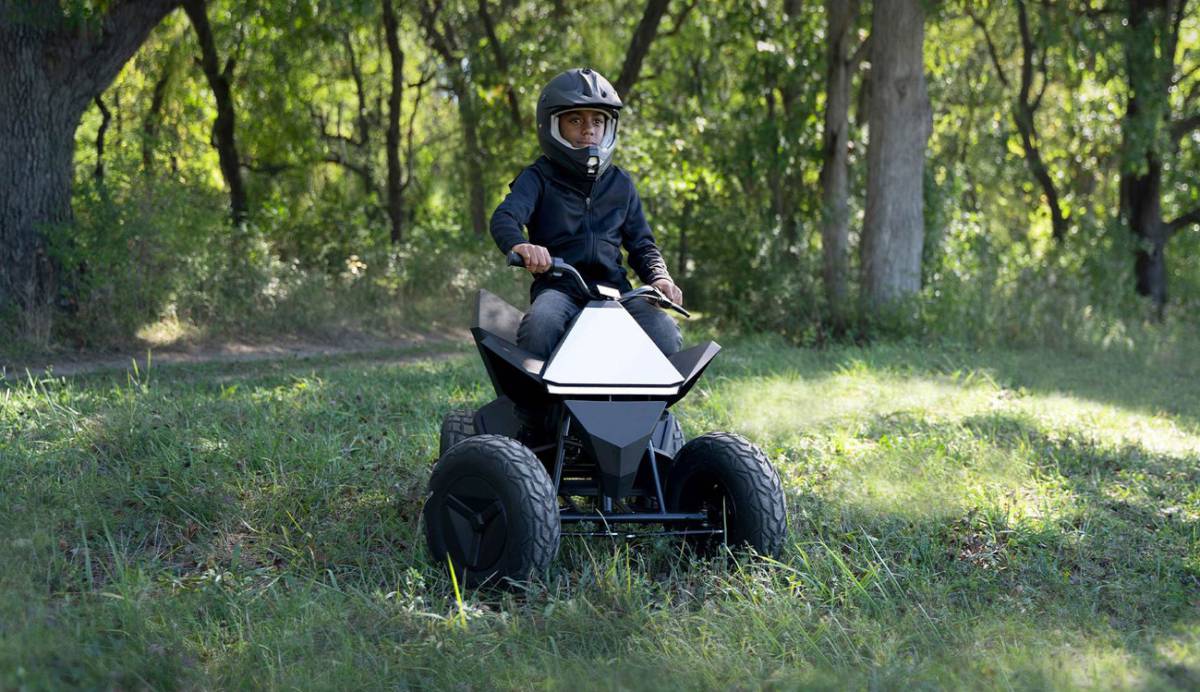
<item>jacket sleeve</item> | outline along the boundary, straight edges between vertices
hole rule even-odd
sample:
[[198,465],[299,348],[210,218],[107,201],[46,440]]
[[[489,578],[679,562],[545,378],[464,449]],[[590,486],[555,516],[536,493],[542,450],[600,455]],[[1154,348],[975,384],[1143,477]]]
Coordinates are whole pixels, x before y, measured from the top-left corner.
[[537,174],[532,169],[526,168],[510,185],[510,191],[491,216],[490,231],[499,249],[506,254],[516,245],[527,241],[522,229],[527,225],[540,198],[541,190],[541,182]]
[[641,201],[636,189],[632,189],[630,201],[622,233],[622,243],[628,254],[629,263],[643,283],[648,285],[659,279],[665,278],[671,279],[664,260],[644,215]]

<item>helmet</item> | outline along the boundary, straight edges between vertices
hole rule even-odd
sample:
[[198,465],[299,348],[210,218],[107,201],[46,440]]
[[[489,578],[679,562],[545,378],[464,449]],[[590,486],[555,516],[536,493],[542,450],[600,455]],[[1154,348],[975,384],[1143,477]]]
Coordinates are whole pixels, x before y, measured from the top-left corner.
[[[537,103],[536,116],[539,143],[544,154],[553,161],[567,169],[591,180],[597,179],[610,167],[617,140],[618,115],[623,103],[610,82],[597,72],[588,68],[576,68],[561,73],[552,79],[543,89]],[[569,110],[590,109],[604,112],[607,116],[604,134],[599,145],[576,148],[561,136],[558,117]]]

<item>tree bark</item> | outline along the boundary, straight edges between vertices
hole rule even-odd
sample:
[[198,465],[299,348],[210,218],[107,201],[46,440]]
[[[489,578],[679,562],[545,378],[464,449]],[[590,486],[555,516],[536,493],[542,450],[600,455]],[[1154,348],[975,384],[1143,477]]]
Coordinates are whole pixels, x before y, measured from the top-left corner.
[[620,74],[614,86],[619,96],[628,103],[632,89],[638,79],[644,59],[657,34],[659,25],[668,5],[669,0],[648,0],[642,17],[628,47]]
[[84,22],[64,17],[58,3],[20,4],[0,3],[0,80],[0,182],[0,311],[11,305],[28,316],[44,312],[56,296],[58,271],[47,250],[44,227],[69,222],[75,133],[85,108],[103,91],[163,17],[178,4],[178,0],[131,0],[109,3],[104,16]]
[[232,60],[228,61],[222,70],[206,8],[206,0],[184,0],[183,6],[194,28],[201,51],[200,63],[216,102],[217,114],[213,127],[213,133],[219,159],[219,165],[230,193],[231,220],[236,227],[243,224],[248,216],[248,201],[241,173],[241,164],[236,142],[236,119],[230,84],[233,67]]
[[400,47],[398,36],[398,23],[392,0],[382,0],[385,35],[390,62],[391,73],[385,141],[387,165],[386,196],[387,211],[391,227],[390,238],[392,245],[401,244],[403,231],[403,186],[400,156],[400,122],[404,81],[403,73],[405,56]]
[[101,114],[102,120],[97,132],[96,143],[96,164],[93,175],[97,181],[103,182],[105,174],[104,158],[105,142],[105,137],[112,118],[110,111],[104,103],[102,97],[98,95],[95,97],[94,102]]
[[820,176],[823,212],[821,220],[824,288],[835,332],[844,331],[848,286],[849,213],[848,145],[849,141],[849,112],[854,49],[854,30],[858,9],[858,0],[825,0],[828,28],[827,37],[829,41],[823,145],[823,163]]
[[470,220],[474,234],[479,237],[484,237],[488,233],[484,188],[482,159],[483,153],[479,143],[478,132],[478,109],[472,94],[468,92],[467,87],[464,85],[459,88],[458,108],[463,129],[469,202]]
[[926,145],[932,129],[932,117],[923,68],[924,9],[922,0],[891,0],[874,3],[870,52],[871,60],[867,200],[862,246],[862,284],[864,301],[869,308],[877,308],[919,292],[921,285],[921,264],[924,236],[923,186]]
[[1175,0],[1128,0],[1127,33],[1125,45],[1128,92],[1127,110],[1122,122],[1125,159],[1121,174],[1120,195],[1120,210],[1138,244],[1135,253],[1135,288],[1138,294],[1151,298],[1158,318],[1163,317],[1168,296],[1167,287],[1166,248],[1172,229],[1164,220],[1161,201],[1163,166],[1157,143],[1159,131],[1169,119],[1167,93],[1174,70],[1175,45],[1171,38],[1173,25],[1182,18],[1183,5]]
[[[1063,242],[1068,229],[1067,222],[1060,205],[1058,191],[1041,154],[1035,116],[1047,83],[1045,46],[1042,50],[1041,59],[1037,67],[1042,79],[1041,90],[1037,96],[1031,95],[1038,48],[1035,43],[1029,27],[1027,7],[1024,0],[1017,0],[1017,18],[1022,51],[1022,58],[1017,98],[1012,108],[1012,119],[1021,138],[1024,157],[1031,174],[1042,190],[1051,216],[1052,236],[1056,242]],[[983,33],[991,60],[1001,83],[1007,88],[1010,84],[985,22],[980,18],[971,13],[971,18]]]
[[[1021,80],[1016,111],[1014,117],[1026,155],[1027,162],[1032,174],[1043,190],[1051,214],[1052,236],[1058,244],[1065,240],[1067,224],[1060,205],[1058,191],[1043,160],[1038,142],[1039,138],[1036,127],[1035,113],[1040,103],[1041,95],[1031,97],[1036,47],[1031,36],[1025,0],[1017,0],[1018,21],[1022,44],[1022,57]],[[1045,55],[1046,48],[1044,46],[1041,64],[1042,88],[1043,94],[1047,83]]]
[[142,135],[141,150],[143,171],[149,173],[153,171],[154,165],[154,150],[158,143],[158,135],[161,122],[161,115],[167,91],[174,69],[174,56],[170,55],[164,65],[161,73],[153,85],[151,103],[142,121]]

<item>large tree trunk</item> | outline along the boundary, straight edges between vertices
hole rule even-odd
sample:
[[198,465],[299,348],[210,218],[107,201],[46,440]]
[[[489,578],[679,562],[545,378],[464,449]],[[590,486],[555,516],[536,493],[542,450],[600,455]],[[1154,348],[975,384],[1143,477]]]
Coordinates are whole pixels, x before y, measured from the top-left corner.
[[206,9],[206,0],[184,0],[184,7],[195,31],[201,51],[200,63],[216,101],[217,115],[213,127],[213,134],[219,157],[219,166],[230,192],[231,220],[235,226],[241,225],[248,217],[248,201],[241,174],[241,165],[235,137],[236,119],[230,84],[234,64],[232,60],[226,62],[225,68],[221,67]]
[[109,3],[106,15],[93,21],[65,18],[57,2],[36,5],[0,3],[0,138],[0,310],[12,306],[30,316],[45,312],[57,293],[57,270],[48,254],[44,227],[69,222],[75,133],[85,108],[107,87],[151,31],[179,0],[129,0]]
[[921,263],[924,236],[923,187],[926,145],[932,129],[932,118],[923,69],[924,10],[922,0],[891,0],[874,3],[870,52],[871,60],[867,201],[862,247],[862,279],[863,297],[868,306],[877,307],[917,293],[921,286]]
[[849,112],[854,46],[854,28],[858,10],[858,0],[826,0],[829,42],[823,146],[823,163],[820,177],[822,190],[822,215],[823,283],[834,329],[839,332],[844,329],[848,284],[849,214],[848,150],[849,130]]
[[69,222],[74,144],[74,134],[84,109],[70,103],[79,101],[68,94],[55,91],[38,62],[40,47],[37,40],[26,42],[6,31],[7,36],[0,38],[1,63],[9,66],[0,76],[0,154],[0,307],[12,304],[25,311],[38,312],[53,300],[57,284],[56,268],[50,259],[43,231],[45,227]]

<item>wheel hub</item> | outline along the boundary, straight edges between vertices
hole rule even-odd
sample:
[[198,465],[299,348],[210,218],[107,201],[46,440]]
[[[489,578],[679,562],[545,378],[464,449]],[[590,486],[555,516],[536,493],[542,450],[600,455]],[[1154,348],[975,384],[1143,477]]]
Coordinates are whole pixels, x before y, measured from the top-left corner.
[[487,482],[477,477],[460,478],[448,489],[443,511],[443,518],[450,529],[448,535],[451,558],[457,565],[468,569],[479,570],[493,565],[502,555],[508,533],[507,518],[502,500]]

